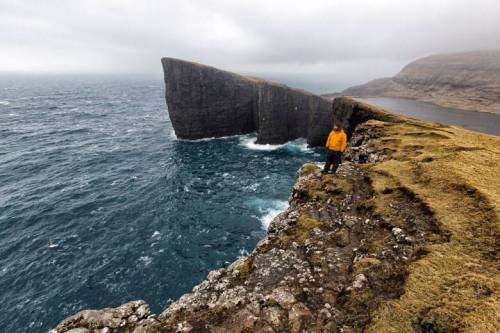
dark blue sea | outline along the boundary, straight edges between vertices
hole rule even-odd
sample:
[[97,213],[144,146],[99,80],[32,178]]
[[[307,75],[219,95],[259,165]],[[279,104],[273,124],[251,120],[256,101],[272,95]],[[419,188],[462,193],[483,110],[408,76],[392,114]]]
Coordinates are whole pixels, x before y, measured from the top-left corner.
[[45,332],[65,317],[85,308],[114,307],[131,300],[144,299],[156,314],[203,279],[209,270],[222,267],[250,251],[263,236],[271,218],[285,208],[296,170],[304,163],[321,159],[319,152],[307,149],[304,142],[298,141],[278,146],[256,146],[252,135],[189,142],[176,139],[165,106],[163,81],[158,77],[83,77],[79,76],[23,77],[0,77],[0,305],[0,332]]

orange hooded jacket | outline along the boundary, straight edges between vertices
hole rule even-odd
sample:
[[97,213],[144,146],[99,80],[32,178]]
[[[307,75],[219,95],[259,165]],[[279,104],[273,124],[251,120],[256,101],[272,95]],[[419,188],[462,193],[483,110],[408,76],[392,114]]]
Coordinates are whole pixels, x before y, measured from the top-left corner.
[[339,131],[332,130],[329,135],[325,146],[330,150],[344,152],[346,148],[347,142],[347,137],[345,133],[342,129],[338,130]]

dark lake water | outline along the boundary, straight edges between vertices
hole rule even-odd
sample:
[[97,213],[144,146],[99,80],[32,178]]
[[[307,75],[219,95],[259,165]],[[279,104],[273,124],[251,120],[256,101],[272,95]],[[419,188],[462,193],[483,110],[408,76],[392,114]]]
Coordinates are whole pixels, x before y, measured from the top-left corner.
[[165,107],[163,81],[158,78],[134,77],[92,77],[4,78],[0,78],[0,305],[0,332],[44,332],[68,315],[85,308],[114,307],[131,300],[144,299],[158,314],[172,299],[176,299],[203,279],[209,270],[224,266],[251,250],[264,235],[266,226],[274,215],[285,208],[296,170],[305,162],[321,159],[320,155],[300,141],[277,146],[254,145],[252,135],[191,142],[176,140]]
[[400,98],[380,97],[375,98],[367,98],[359,99],[366,102],[395,113],[419,119],[459,126],[468,129],[489,134],[500,135],[500,115],[482,112],[475,112],[443,107],[429,103]]

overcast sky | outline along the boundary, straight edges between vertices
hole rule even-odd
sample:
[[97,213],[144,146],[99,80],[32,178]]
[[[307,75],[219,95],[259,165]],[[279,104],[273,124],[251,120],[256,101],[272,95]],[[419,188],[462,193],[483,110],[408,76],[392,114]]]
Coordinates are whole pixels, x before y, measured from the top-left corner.
[[230,70],[285,82],[293,86],[320,92],[330,92],[380,77],[393,76],[410,60],[436,53],[484,49],[500,49],[500,0],[351,0],[347,1],[323,0],[284,1],[262,0],[198,0],[149,0],[52,0],[0,0],[0,72],[57,73],[161,73],[160,57],[167,56],[191,60]]

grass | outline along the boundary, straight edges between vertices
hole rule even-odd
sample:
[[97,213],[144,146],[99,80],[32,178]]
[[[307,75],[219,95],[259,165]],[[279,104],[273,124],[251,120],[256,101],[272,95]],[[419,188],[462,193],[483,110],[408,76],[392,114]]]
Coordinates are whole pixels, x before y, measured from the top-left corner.
[[[383,215],[391,215],[391,208],[386,202],[394,189],[403,188],[411,192],[428,206],[443,229],[451,234],[450,241],[427,246],[429,253],[409,266],[409,275],[405,285],[405,293],[398,299],[385,302],[372,314],[372,322],[365,332],[500,332],[500,299],[499,295],[500,279],[498,261],[498,242],[500,226],[500,137],[477,133],[451,126],[445,126],[399,117],[403,122],[393,123],[371,120],[365,125],[384,134],[374,142],[378,151],[390,152],[391,156],[382,163],[365,166],[374,186],[376,211],[383,211]],[[358,265],[361,270],[369,262]]]

